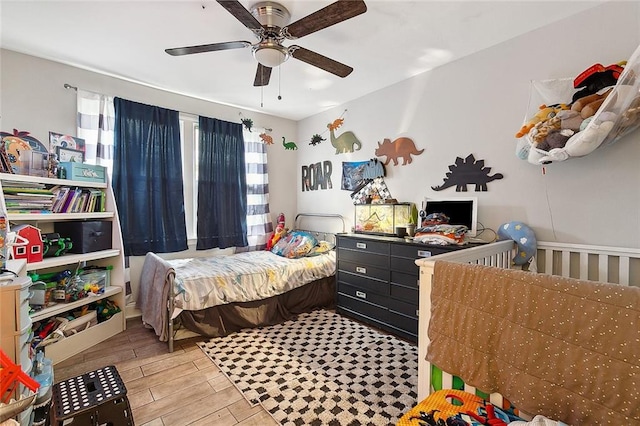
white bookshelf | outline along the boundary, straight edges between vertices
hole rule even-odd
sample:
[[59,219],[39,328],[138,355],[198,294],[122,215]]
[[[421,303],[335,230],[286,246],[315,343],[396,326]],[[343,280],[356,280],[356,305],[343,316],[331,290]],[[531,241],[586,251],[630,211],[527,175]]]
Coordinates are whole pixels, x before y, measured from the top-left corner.
[[61,271],[65,269],[75,270],[79,265],[84,267],[87,263],[98,266],[110,266],[110,286],[106,287],[103,294],[87,297],[71,302],[55,304],[31,315],[31,321],[38,322],[64,315],[96,301],[107,298],[115,302],[122,311],[105,321],[45,347],[46,356],[52,359],[54,364],[64,360],[124,330],[125,326],[125,297],[124,260],[121,231],[112,189],[109,183],[46,178],[42,177],[0,173],[0,206],[5,213],[6,207],[2,184],[8,182],[45,184],[47,187],[62,186],[104,190],[106,197],[105,212],[77,213],[15,213],[5,214],[9,222],[9,227],[22,223],[27,223],[39,228],[43,232],[52,232],[55,223],[63,221],[108,220],[112,222],[112,243],[110,249],[80,254],[67,254],[57,257],[48,257],[39,262],[26,263],[21,273],[36,273],[40,274]]

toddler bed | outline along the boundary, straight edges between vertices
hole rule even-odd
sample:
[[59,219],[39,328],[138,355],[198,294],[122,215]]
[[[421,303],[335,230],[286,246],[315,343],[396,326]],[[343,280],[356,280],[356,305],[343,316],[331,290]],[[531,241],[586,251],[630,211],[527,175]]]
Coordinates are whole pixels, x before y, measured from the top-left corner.
[[[282,244],[301,235],[305,236],[305,241],[324,242],[315,247],[314,253],[296,258],[287,258],[268,251],[257,251],[188,259],[166,260],[153,253],[148,253],[145,258],[140,281],[140,290],[137,304],[141,311],[143,322],[153,328],[161,341],[167,341],[171,353],[176,336],[174,324],[179,324],[193,334],[211,337],[222,336],[241,329],[278,323],[286,320],[297,314],[315,309],[332,307],[335,302],[335,252],[332,248],[335,244],[335,232],[344,232],[344,220],[340,215],[312,214],[305,213],[297,215],[295,221],[297,229],[281,239]],[[306,220],[331,231],[300,231],[301,223]],[[276,248],[280,248],[284,245],[279,243]]]
[[510,402],[520,410],[521,417],[528,418],[538,414],[573,425],[616,424],[640,424],[640,404],[638,390],[640,377],[640,250],[609,247],[538,242],[537,273],[509,269],[515,248],[513,241],[502,241],[482,246],[417,260],[420,267],[419,376],[418,401],[440,389],[460,389],[481,396],[499,407],[508,408]]

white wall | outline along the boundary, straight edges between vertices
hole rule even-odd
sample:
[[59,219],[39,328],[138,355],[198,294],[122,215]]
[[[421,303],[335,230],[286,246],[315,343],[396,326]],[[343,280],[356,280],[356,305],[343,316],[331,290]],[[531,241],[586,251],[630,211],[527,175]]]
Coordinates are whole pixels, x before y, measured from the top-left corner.
[[[65,83],[87,90],[189,113],[211,117],[238,123],[242,117],[251,118],[257,128],[264,127],[273,129],[272,138],[278,142],[282,136],[293,136],[296,132],[296,123],[289,120],[175,94],[47,60],[6,50],[0,50],[0,130],[10,132],[14,129],[28,131],[44,144],[48,139],[49,131],[76,135],[76,91],[63,88]],[[268,170],[271,191],[270,204],[274,221],[280,211],[292,219],[295,215],[296,205],[295,193],[277,188],[287,188],[296,175],[295,153],[283,150],[282,146],[275,144],[268,151],[271,158]],[[130,257],[131,279],[134,299],[142,264],[144,257]],[[173,256],[185,257],[204,254],[193,249]],[[291,161],[286,161],[284,156],[291,156]]]
[[[322,133],[328,140],[315,147],[300,143],[298,154],[298,177],[302,166],[328,160],[333,162],[333,189],[302,192],[302,183],[298,182],[298,210],[341,213],[353,224],[354,210],[348,191],[340,190],[341,162],[373,159],[378,140],[409,136],[424,153],[413,157],[413,163],[405,166],[387,166],[386,182],[394,199],[419,204],[424,197],[477,196],[479,200],[479,222],[495,230],[500,224],[514,220],[524,221],[533,228],[539,240],[640,247],[640,131],[586,157],[548,165],[543,176],[541,168],[522,161],[515,156],[515,133],[521,126],[527,108],[530,81],[575,76],[594,63],[607,65],[628,59],[638,45],[639,4],[635,2],[616,2],[601,6],[397,84],[304,120],[298,122],[298,140],[308,140],[314,133]],[[484,161],[493,171],[504,174],[504,179],[489,183],[487,192],[474,192],[472,185],[466,195],[451,188],[436,192],[430,187],[440,185],[455,157],[465,157],[470,154]],[[328,139],[326,125],[340,116],[346,108],[344,125],[335,133],[352,130],[363,143],[363,149],[352,154],[336,154]],[[488,231],[481,237],[492,239]]]

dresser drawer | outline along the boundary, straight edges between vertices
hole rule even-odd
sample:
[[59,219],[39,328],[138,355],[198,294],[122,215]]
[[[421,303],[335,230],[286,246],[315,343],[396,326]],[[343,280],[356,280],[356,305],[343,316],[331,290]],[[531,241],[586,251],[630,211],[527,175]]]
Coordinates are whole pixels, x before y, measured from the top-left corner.
[[338,270],[340,271],[347,272],[370,278],[374,278],[385,281],[389,281],[389,271],[387,267],[383,266],[380,267],[372,266],[369,264],[359,262],[357,263],[355,262],[339,260],[338,263]]
[[387,296],[389,295],[389,284],[387,280],[382,281],[377,279],[369,278],[360,275],[347,273],[342,271],[338,271],[338,283],[345,284],[356,287],[367,292],[375,292],[375,293]]
[[435,248],[409,244],[391,244],[390,251],[391,256],[402,257],[414,260],[420,258],[429,257],[443,252]]
[[419,293],[417,288],[407,287],[407,286],[391,283],[389,287],[391,297],[405,301],[410,303],[417,304],[419,299]]
[[419,274],[419,267],[415,264],[415,260],[419,258],[413,259],[394,257],[390,257],[390,268],[395,271],[400,271],[411,274],[417,277]]
[[388,312],[387,308],[366,301],[342,294],[338,293],[338,307],[372,319],[378,322],[385,323],[388,319]]
[[338,248],[342,248],[381,254],[387,256],[389,255],[389,243],[385,242],[354,238],[344,238],[338,237]]
[[362,288],[354,286],[342,282],[338,282],[338,290],[339,294],[346,295],[359,300],[365,301],[379,305],[384,306],[388,299],[388,294],[382,294]]
[[389,298],[386,304],[388,306],[389,310],[394,312],[399,313],[417,320],[418,301],[416,300],[412,303],[391,298]]
[[418,289],[419,275],[417,274],[401,272],[393,270],[390,273],[390,281],[393,283],[401,284],[401,285]]
[[338,262],[347,261],[367,265],[372,265],[387,268],[389,267],[389,259],[388,255],[382,255],[382,254],[363,252],[354,250],[338,249],[337,256]]
[[[20,309],[20,317],[19,332],[23,333],[27,329],[31,326],[32,322],[31,318],[29,314],[30,310],[29,299],[28,297],[21,300]],[[29,293],[29,289],[27,287],[27,294]],[[22,289],[21,294],[25,291]]]
[[410,317],[391,311],[389,311],[388,316],[388,324],[398,329],[405,331],[405,332],[411,336],[407,336],[408,340],[417,341],[418,327],[418,321],[416,318]]

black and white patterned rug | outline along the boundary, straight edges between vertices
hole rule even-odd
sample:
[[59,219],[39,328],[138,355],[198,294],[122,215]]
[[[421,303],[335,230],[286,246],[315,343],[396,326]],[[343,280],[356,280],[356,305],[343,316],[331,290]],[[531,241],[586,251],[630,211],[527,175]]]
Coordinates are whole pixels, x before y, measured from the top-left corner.
[[225,337],[214,338],[199,344],[202,349],[253,405],[261,404],[281,425],[376,425],[394,425],[402,415],[417,403],[417,346],[377,331],[333,312],[320,310],[299,315],[297,319],[274,326],[244,330]]

